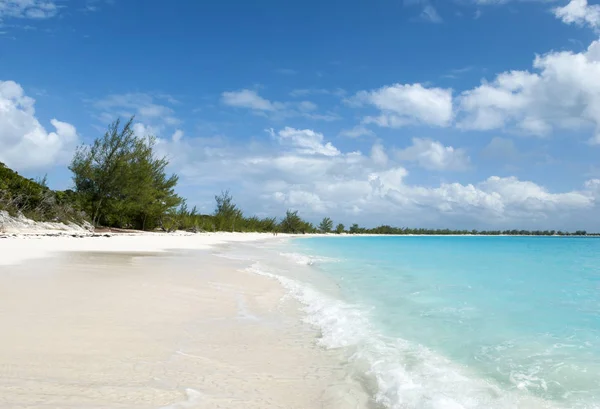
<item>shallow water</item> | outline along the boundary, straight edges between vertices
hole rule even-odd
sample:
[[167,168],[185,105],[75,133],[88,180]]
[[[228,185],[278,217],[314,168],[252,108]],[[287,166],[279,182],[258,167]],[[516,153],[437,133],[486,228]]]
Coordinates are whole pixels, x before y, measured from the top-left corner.
[[363,383],[379,406],[393,408],[600,408],[600,240],[575,238],[467,237],[324,237],[294,240],[281,246],[263,245],[265,252],[250,270],[277,278],[293,295],[304,303],[307,320],[322,330],[321,346],[343,350],[350,374]]

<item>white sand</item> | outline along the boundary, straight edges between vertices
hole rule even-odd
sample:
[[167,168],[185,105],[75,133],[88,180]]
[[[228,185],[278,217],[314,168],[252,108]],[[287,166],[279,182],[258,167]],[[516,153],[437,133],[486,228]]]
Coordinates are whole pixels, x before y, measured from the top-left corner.
[[[212,246],[230,242],[246,242],[274,238],[273,234],[259,233],[208,233],[200,234],[174,233],[170,234],[164,233],[146,233],[142,234],[109,234],[92,237],[78,237],[62,236],[58,237],[46,236],[33,236],[25,234],[0,239],[0,265],[16,264],[29,259],[47,257],[56,253],[77,252],[163,252],[172,249],[182,249],[193,250],[208,249]],[[278,238],[285,238],[285,235],[279,235]]]
[[[259,408],[360,408],[365,404],[364,397],[347,378],[335,352],[321,350],[315,346],[316,332],[299,320],[298,307],[275,281],[243,271],[243,263],[212,256],[209,251],[194,253],[164,253],[169,249],[203,249],[219,243],[266,239],[273,235],[235,234],[208,234],[204,235],[148,235],[83,238],[55,237],[0,239],[0,295],[0,408],[126,408],[130,409]],[[140,257],[141,252],[159,254]]]

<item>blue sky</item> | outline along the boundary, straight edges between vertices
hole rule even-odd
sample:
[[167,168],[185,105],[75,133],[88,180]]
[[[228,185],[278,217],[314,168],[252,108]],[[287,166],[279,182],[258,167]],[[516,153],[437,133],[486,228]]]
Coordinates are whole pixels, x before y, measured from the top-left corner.
[[599,206],[600,192],[600,60],[600,5],[593,1],[396,0],[354,1],[234,1],[32,0],[0,0],[0,160],[30,177],[48,174],[52,187],[70,188],[70,174],[66,168],[75,146],[94,140],[112,120],[136,114],[136,132],[159,137],[158,150],[172,159],[170,169],[181,176],[179,192],[205,212],[212,211],[214,194],[228,188],[248,214],[280,215],[290,207],[315,222],[326,215],[344,223],[477,228],[543,228],[600,230]]

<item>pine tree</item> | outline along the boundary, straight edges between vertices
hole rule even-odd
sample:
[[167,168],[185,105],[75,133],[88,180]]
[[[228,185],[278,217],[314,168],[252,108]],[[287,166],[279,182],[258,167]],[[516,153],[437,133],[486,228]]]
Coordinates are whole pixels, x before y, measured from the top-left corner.
[[103,137],[95,140],[91,146],[82,145],[77,150],[69,168],[72,172],[76,191],[80,198],[82,205],[91,218],[94,226],[103,225],[144,229],[151,229],[163,224],[164,218],[183,201],[174,191],[178,179],[177,175],[167,176],[166,169],[169,161],[165,158],[156,158],[154,152],[155,138],[136,136],[133,130],[133,117],[121,128],[119,119],[111,124]]
[[321,222],[319,226],[319,230],[323,233],[330,233],[333,228],[333,222],[329,217],[325,217]]

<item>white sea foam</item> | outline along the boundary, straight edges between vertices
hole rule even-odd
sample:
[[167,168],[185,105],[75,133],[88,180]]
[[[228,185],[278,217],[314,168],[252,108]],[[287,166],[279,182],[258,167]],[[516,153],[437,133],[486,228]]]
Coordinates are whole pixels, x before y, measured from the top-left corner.
[[339,260],[334,258],[313,256],[306,255],[298,253],[288,253],[284,252],[282,253],[278,253],[282,256],[287,258],[300,265],[311,265],[319,263],[330,262],[338,262]]
[[[306,315],[305,320],[320,329],[322,335],[318,342],[325,348],[343,348],[348,357],[349,367],[353,375],[362,381],[378,404],[390,409],[543,409],[562,408],[555,403],[543,400],[529,394],[523,387],[532,382],[542,382],[531,374],[527,377],[515,374],[514,390],[503,389],[494,383],[479,377],[468,369],[447,359],[420,345],[397,338],[385,337],[371,325],[368,309],[326,296],[310,286],[288,278],[260,263],[256,263],[247,271],[277,279],[289,293],[303,304]],[[570,409],[599,409],[600,405],[583,402],[577,405],[568,404]]]

